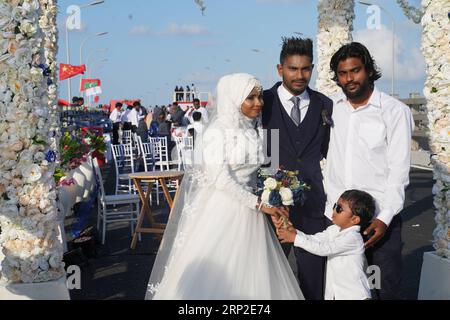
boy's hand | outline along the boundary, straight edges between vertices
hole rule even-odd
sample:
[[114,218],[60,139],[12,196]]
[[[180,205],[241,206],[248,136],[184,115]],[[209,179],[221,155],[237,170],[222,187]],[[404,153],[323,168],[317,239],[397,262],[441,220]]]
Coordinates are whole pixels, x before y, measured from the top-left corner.
[[282,244],[283,243],[294,243],[295,241],[296,236],[296,232],[294,228],[290,227],[286,228],[288,229],[277,229],[277,233],[278,237]]

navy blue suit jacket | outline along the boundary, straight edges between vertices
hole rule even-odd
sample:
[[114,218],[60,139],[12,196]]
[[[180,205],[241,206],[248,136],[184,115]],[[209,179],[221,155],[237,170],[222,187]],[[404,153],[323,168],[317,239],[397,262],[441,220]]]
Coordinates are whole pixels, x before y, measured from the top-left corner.
[[[330,132],[330,126],[324,124],[322,113],[324,109],[331,119],[333,105],[332,100],[320,93],[307,88],[310,99],[310,104],[306,115],[301,124],[297,127],[287,113],[282,105],[278,95],[277,90],[281,83],[279,81],[275,86],[268,90],[264,91],[264,106],[262,115],[263,127],[269,131],[272,129],[279,129],[279,154],[280,164],[287,170],[299,170],[301,179],[311,185],[311,190],[307,194],[307,198],[302,207],[298,206],[293,210],[291,210],[291,219],[295,227],[298,223],[298,213],[309,218],[324,218],[324,213],[326,198],[323,186],[323,178],[320,166],[320,161],[327,155]],[[270,131],[269,133],[268,149],[270,152]]]

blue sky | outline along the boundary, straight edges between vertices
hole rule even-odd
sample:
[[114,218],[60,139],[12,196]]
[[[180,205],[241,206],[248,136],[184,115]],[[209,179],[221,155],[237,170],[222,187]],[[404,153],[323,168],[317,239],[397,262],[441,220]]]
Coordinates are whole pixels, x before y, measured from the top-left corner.
[[[204,17],[193,0],[106,0],[104,4],[83,8],[81,12],[81,30],[69,31],[71,64],[78,65],[80,58],[79,52],[81,42],[88,37],[83,50],[84,62],[90,57],[87,68],[92,70],[92,77],[102,79],[101,103],[108,103],[110,99],[141,98],[145,106],[171,103],[174,86],[195,83],[198,91],[213,91],[217,81],[222,75],[233,72],[248,72],[260,78],[264,87],[271,87],[279,78],[276,72],[282,36],[293,36],[300,32],[316,41],[317,28],[317,0],[204,0],[206,8]],[[408,20],[394,0],[373,0],[392,14],[396,22],[396,92],[405,97],[411,92],[421,92],[425,78],[425,65],[420,51],[421,27]],[[391,42],[392,33],[391,20],[381,11],[381,30],[368,30],[366,24],[367,19],[366,6],[356,4],[353,37],[368,46],[383,71],[383,78],[376,82],[379,88],[389,93],[391,89]],[[58,18],[59,34],[59,62],[66,63],[65,27],[66,11],[70,5],[83,5],[94,0],[59,0],[60,13]],[[72,95],[78,95],[80,76],[72,78]],[[60,82],[60,97],[67,99],[67,81]],[[409,0],[411,5],[420,6],[420,0]],[[91,36],[101,32],[109,32],[106,36],[99,37]],[[311,86],[315,84],[314,75]]]

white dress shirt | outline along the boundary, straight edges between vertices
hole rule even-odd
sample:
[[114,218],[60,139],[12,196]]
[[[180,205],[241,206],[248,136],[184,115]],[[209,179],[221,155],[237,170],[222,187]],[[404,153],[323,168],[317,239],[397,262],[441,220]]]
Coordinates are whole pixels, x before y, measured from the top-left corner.
[[188,119],[191,124],[192,124],[196,121],[193,120],[193,115],[195,112],[199,112],[203,115],[201,117],[201,121],[203,124],[207,124],[209,120],[208,117],[208,113],[205,107],[201,107],[197,109],[193,108],[189,111],[188,112]]
[[115,108],[110,115],[109,119],[113,122],[111,123],[116,123],[121,122],[121,112],[119,112],[117,108]]
[[139,115],[135,108],[134,108],[128,113],[127,117],[128,121],[126,122],[131,122],[132,126],[138,126],[138,124],[139,118],[138,120]]
[[[283,84],[278,87],[278,88],[277,92],[281,102],[288,115],[291,116],[291,112],[294,105],[294,102],[291,100],[294,96],[285,88]],[[306,89],[303,93],[297,96],[298,97],[300,98],[300,114],[301,118],[300,123],[303,121],[307,113],[309,106],[310,102],[310,98],[308,93]]]
[[342,230],[336,225],[332,225],[322,232],[314,235],[307,235],[297,230],[297,234],[294,245],[301,248],[315,255],[327,257],[325,292],[325,300],[362,300],[371,298],[370,287],[366,273],[367,264],[364,252],[364,242],[361,235],[359,226],[353,226]]
[[127,109],[126,110],[122,112],[121,117],[121,121],[122,123],[131,122],[128,120],[128,116],[131,110]]
[[403,209],[405,194],[405,189],[409,182],[411,139],[414,123],[409,107],[396,99],[380,91],[375,87],[367,105],[354,109],[348,101],[343,91],[332,98],[334,103],[333,112],[333,120],[334,124],[330,134],[330,142],[326,167],[324,173],[324,184],[327,200],[325,215],[331,219],[332,207],[344,191],[351,189],[357,189],[365,191],[372,195],[376,201],[376,218],[383,221],[388,227],[394,216]]

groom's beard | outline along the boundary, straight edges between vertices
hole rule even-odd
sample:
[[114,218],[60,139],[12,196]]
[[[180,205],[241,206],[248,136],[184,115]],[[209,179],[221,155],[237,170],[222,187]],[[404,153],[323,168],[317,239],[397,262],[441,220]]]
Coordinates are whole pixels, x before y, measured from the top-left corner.
[[[344,85],[340,85],[343,91],[347,98],[352,99],[358,99],[364,97],[371,87],[371,83],[367,77],[364,82],[361,83],[353,81],[348,83]],[[355,90],[349,89],[353,86],[357,87],[356,88]]]

